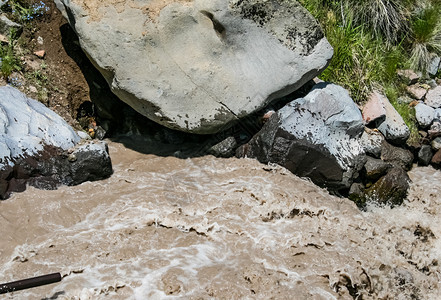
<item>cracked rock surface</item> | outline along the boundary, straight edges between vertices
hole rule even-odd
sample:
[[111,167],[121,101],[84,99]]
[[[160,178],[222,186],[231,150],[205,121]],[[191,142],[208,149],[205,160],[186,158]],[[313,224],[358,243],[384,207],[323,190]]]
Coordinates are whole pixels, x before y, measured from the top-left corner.
[[318,24],[308,12],[295,1],[189,0],[145,1],[85,0],[58,0],[58,6],[63,7],[70,24],[77,33],[82,47],[96,67],[105,77],[114,93],[123,101],[148,118],[172,129],[201,134],[215,133],[227,128],[239,119],[264,107],[277,98],[293,92],[322,71],[327,65],[333,53],[332,48],[324,37]]

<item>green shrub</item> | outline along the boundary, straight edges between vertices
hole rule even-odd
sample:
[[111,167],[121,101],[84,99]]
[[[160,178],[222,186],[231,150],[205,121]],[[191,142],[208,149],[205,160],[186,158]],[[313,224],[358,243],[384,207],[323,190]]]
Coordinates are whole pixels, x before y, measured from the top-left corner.
[[438,3],[429,3],[421,7],[417,7],[410,22],[411,32],[410,40],[411,48],[410,63],[412,68],[416,70],[425,72],[430,61],[430,53],[435,52],[441,55],[441,5]]
[[21,64],[15,53],[14,45],[16,41],[16,36],[15,31],[12,30],[9,39],[9,43],[5,45],[0,45],[0,57],[1,66],[0,68],[1,74],[6,80],[10,76],[12,72],[21,70]]
[[355,24],[366,27],[368,29],[373,33],[375,37],[384,37],[386,42],[390,44],[394,44],[400,41],[407,30],[407,21],[409,14],[408,10],[406,6],[406,1],[400,0],[344,0],[345,7],[348,13],[353,19]]

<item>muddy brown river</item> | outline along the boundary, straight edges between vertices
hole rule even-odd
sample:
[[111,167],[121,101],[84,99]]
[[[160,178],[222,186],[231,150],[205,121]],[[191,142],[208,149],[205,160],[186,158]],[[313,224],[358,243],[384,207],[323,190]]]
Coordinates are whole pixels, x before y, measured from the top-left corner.
[[117,142],[108,142],[115,174],[107,180],[86,183],[73,187],[62,187],[55,191],[39,190],[29,187],[26,192],[14,194],[10,199],[0,202],[0,283],[56,272],[63,274],[62,282],[3,295],[1,299],[336,299],[440,299],[441,221],[441,172],[430,168],[415,168],[409,173],[413,182],[408,199],[401,207],[394,208],[369,206],[367,212],[361,212],[351,201],[331,196],[324,190],[278,166],[267,166],[250,159],[220,159],[209,156],[187,159],[158,156],[135,151]]

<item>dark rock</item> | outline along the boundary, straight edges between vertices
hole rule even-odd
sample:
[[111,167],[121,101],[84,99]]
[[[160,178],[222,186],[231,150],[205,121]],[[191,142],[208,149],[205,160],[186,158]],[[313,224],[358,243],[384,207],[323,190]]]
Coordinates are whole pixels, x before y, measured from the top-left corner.
[[400,205],[407,196],[407,192],[410,185],[410,179],[405,171],[401,167],[391,168],[387,174],[379,179],[379,180],[366,190],[366,195],[369,200],[377,202],[383,204]]
[[233,137],[229,137],[215,145],[211,147],[208,151],[208,153],[213,155],[217,157],[230,157],[234,156],[235,152],[236,149],[238,145],[235,138]]
[[368,156],[365,164],[363,168],[365,178],[370,181],[375,181],[382,176],[385,175],[390,167],[390,164],[387,163],[379,159],[376,159]]
[[422,146],[418,153],[418,161],[419,165],[424,166],[430,165],[429,164],[433,156],[432,150],[430,145],[422,145]]
[[97,126],[96,130],[95,131],[95,137],[100,140],[103,140],[106,134],[106,132],[101,126]]
[[240,147],[236,153],[240,158],[245,156],[255,158],[264,163],[272,162],[282,165],[295,174],[302,177],[309,177],[314,183],[332,190],[337,190],[350,187],[353,178],[358,176],[358,173],[365,161],[365,155],[359,138],[364,129],[362,117],[358,108],[349,96],[348,92],[342,88],[333,84],[322,83],[317,85],[307,96],[293,101],[284,107],[269,119],[260,132],[253,137],[249,143]]
[[109,177],[113,172],[110,157],[108,153],[108,148],[106,143],[102,142],[89,142],[85,144],[77,146],[72,154],[77,158],[74,162],[69,162],[69,175],[72,181],[64,181],[63,183],[70,185],[76,185],[86,181],[93,181],[103,179]]
[[433,156],[431,160],[431,164],[435,167],[440,168],[441,166],[441,149],[437,151]]
[[[21,192],[25,190],[27,184],[42,189],[55,189],[62,184],[69,185],[76,185],[86,181],[91,181],[103,179],[108,177],[113,173],[111,163],[106,144],[103,142],[90,141],[86,143],[78,145],[66,152],[59,148],[51,146],[45,146],[43,150],[32,156],[24,156],[14,159],[11,167],[0,170],[0,199],[6,199],[10,196],[12,192]],[[75,157],[74,161],[69,158]],[[68,152],[72,153],[68,155]]]
[[409,170],[411,169],[414,157],[412,153],[408,150],[398,147],[393,146],[385,141],[382,144],[381,159],[385,162],[389,163],[396,167],[400,167],[405,170]]

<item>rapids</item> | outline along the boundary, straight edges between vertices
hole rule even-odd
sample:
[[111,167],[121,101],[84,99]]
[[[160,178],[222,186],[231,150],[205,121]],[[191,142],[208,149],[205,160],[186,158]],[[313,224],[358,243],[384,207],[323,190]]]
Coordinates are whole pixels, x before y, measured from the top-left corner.
[[439,262],[441,258],[441,172],[428,167],[422,168],[415,167],[409,174],[413,181],[408,199],[401,207],[370,207],[362,213],[351,201],[335,197],[306,180],[296,177],[283,168],[272,165],[268,166],[251,159],[220,159],[209,156],[185,159],[148,154],[133,150],[122,143],[108,141],[115,173],[109,179],[51,191],[30,188],[0,203],[0,283],[56,272],[62,272],[63,280],[59,283],[4,295],[2,299],[293,299],[364,299],[439,299],[441,276]]

